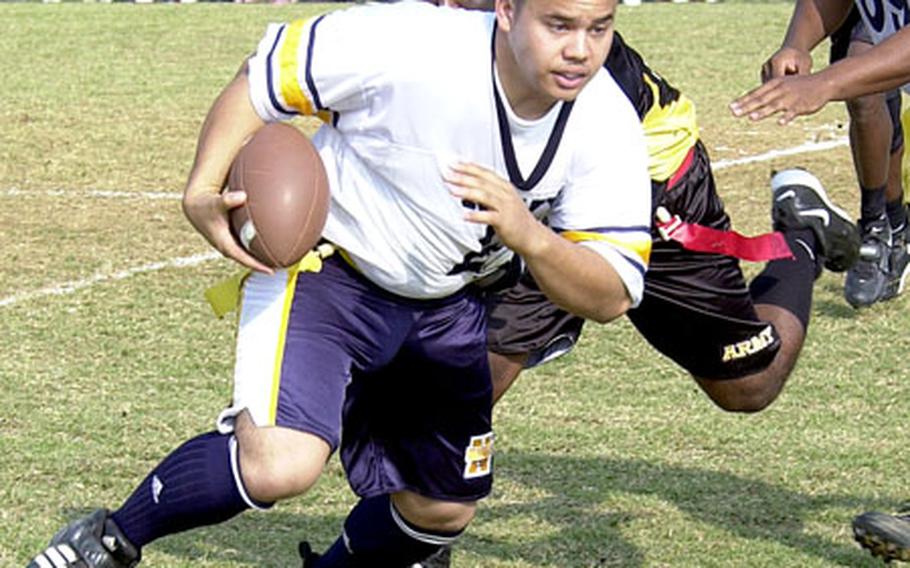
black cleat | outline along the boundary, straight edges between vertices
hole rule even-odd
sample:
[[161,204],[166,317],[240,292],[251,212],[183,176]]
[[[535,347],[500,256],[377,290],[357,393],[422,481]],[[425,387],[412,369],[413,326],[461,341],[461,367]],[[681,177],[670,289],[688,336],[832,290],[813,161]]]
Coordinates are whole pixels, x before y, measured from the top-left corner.
[[890,253],[889,276],[888,284],[882,299],[887,300],[895,297],[903,292],[907,280],[910,275],[910,221],[904,223],[904,227],[900,229],[892,229],[892,244]]
[[411,568],[449,568],[451,565],[451,545],[444,545],[435,553],[426,559],[415,565]]
[[889,282],[889,269],[893,243],[891,230],[887,217],[883,216],[871,221],[860,221],[862,243],[859,259],[848,272],[845,280],[844,295],[847,302],[856,308],[866,307],[885,299]]
[[302,561],[302,568],[313,568],[319,560],[321,556],[313,551],[310,545],[307,541],[301,541],[298,546],[298,551]]
[[844,212],[831,203],[821,183],[814,175],[803,169],[793,168],[775,173],[770,181],[773,195],[772,218],[775,230],[809,228],[815,234],[818,252],[823,256],[825,267],[832,271],[842,272],[852,267],[859,257],[860,237],[856,226]]
[[129,542],[104,509],[98,509],[86,517],[73,521],[56,534],[51,540],[49,546],[29,563],[27,568],[131,568],[137,565],[141,557],[140,551]]
[[855,540],[864,548],[868,549],[873,556],[880,557],[887,562],[897,560],[906,562],[910,560],[910,515],[900,514],[894,515],[878,512],[867,512],[854,518],[852,525]]

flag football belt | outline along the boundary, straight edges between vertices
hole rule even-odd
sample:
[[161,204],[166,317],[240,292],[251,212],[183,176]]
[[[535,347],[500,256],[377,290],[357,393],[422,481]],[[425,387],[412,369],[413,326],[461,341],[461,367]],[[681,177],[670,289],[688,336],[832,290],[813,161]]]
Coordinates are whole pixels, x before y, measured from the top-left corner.
[[664,241],[674,241],[680,244],[684,249],[696,252],[724,255],[751,262],[761,262],[779,259],[796,259],[780,231],[751,237],[747,237],[731,230],[719,230],[697,224],[684,222],[678,215],[671,215],[665,207],[658,207],[655,214],[655,222],[657,230]]
[[[242,287],[245,280],[252,271],[245,270],[233,276],[221,281],[205,290],[205,296],[216,316],[220,318],[237,309],[240,304]],[[322,261],[336,252],[336,247],[330,243],[322,242],[309,252],[297,263],[287,269],[291,277],[300,272],[320,272],[322,268]]]

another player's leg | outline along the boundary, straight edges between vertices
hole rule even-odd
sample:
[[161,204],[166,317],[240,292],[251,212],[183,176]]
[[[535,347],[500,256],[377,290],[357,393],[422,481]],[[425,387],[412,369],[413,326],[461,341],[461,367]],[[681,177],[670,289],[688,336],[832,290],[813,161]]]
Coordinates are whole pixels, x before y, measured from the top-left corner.
[[[845,299],[855,307],[867,306],[882,299],[889,291],[888,250],[891,240],[885,221],[885,199],[894,199],[892,185],[894,164],[890,162],[888,144],[894,130],[883,93],[847,101],[847,108],[850,115],[850,145],[861,197],[861,216],[859,222],[863,236],[862,258],[847,272],[844,290]],[[834,63],[848,56],[856,56],[871,48],[873,42],[855,6],[840,28],[831,33],[830,63]]]
[[[868,147],[868,143],[862,147],[854,143],[854,159],[860,179],[861,207],[859,223],[862,236],[862,244],[859,261],[847,274],[844,291],[845,299],[856,308],[868,306],[885,298],[889,279],[890,254],[893,242],[891,227],[886,211],[886,201],[887,177],[883,180],[869,176],[863,178],[859,164],[865,154],[857,149]],[[883,96],[875,96],[881,108],[879,114],[886,116]],[[887,147],[880,149],[884,155],[888,154]],[[855,119],[852,124],[860,124]],[[885,164],[886,172],[889,165]],[[870,182],[864,180],[875,179]]]
[[889,264],[889,273],[888,282],[882,299],[887,300],[895,297],[903,291],[910,271],[910,226],[907,206],[904,202],[903,177],[904,133],[901,117],[901,90],[895,90],[888,93],[887,102],[894,132],[892,139],[892,150],[889,163],[889,172],[886,196],[885,211],[889,221],[892,243]]
[[831,203],[818,179],[805,170],[793,169],[777,173],[772,179],[772,217],[775,230],[781,231],[795,258],[770,261],[749,286],[756,312],[761,319],[772,324],[779,339],[780,347],[769,365],[756,373],[738,378],[735,382],[747,389],[752,382],[765,386],[765,406],[776,398],[793,369],[800,353],[809,323],[814,283],[823,266],[835,271],[845,271],[856,261],[859,245],[859,236],[856,228],[844,212]]
[[889,270],[889,280],[882,300],[887,300],[895,297],[904,291],[910,272],[910,225],[907,221],[908,215],[907,206],[901,204],[904,211],[904,221],[902,225],[892,226],[892,245]]
[[517,379],[519,375],[527,366],[530,356],[528,353],[520,353],[506,354],[490,352],[489,356],[493,389],[493,400],[494,404],[501,398]]
[[879,512],[867,512],[856,517],[852,522],[854,537],[861,546],[869,550],[872,555],[880,557],[887,561],[897,560],[910,562],[910,512],[903,512],[896,514],[890,514]]
[[[889,188],[890,161],[895,131],[894,125],[885,93],[880,93],[847,101],[847,107],[850,117],[850,142],[857,179],[860,187],[861,206],[859,223],[863,242],[859,261],[846,275],[844,292],[846,301],[856,308],[868,306],[884,298],[888,286],[890,253],[892,245],[891,227],[886,212],[887,191],[895,191]],[[872,47],[871,39],[864,36],[866,28],[859,23],[849,45],[848,56],[854,56],[862,53]]]
[[[795,258],[770,261],[747,289],[735,259],[710,255],[693,256],[685,251],[677,251],[676,258],[689,258],[692,272],[681,276],[672,271],[661,271],[659,265],[648,274],[652,293],[638,310],[630,313],[630,318],[653,345],[689,371],[706,394],[720,407],[728,411],[757,412],[771,404],[781,392],[799,356],[809,321],[814,283],[823,266],[843,271],[856,259],[859,243],[858,232],[846,215],[831,204],[817,179],[804,170],[786,170],[772,178],[774,226],[785,238]],[[675,317],[685,333],[675,335],[666,330],[669,316]]]
[[580,336],[584,323],[583,319],[568,313],[551,303],[539,288],[531,275],[526,272],[514,286],[493,296],[490,300],[490,313],[488,319],[488,359],[491,372],[494,404],[498,402],[523,370],[541,365],[566,354],[571,351]]

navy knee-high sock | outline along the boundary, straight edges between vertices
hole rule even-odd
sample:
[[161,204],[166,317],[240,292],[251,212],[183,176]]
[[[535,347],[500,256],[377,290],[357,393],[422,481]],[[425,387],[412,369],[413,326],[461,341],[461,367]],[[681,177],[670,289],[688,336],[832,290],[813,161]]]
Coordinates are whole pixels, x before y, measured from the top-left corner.
[[814,283],[822,268],[822,260],[816,252],[816,239],[811,229],[788,230],[782,233],[796,259],[775,260],[768,262],[765,268],[749,285],[754,304],[767,304],[779,306],[795,315],[802,324],[804,330],[808,328]]
[[362,499],[353,509],[346,520],[343,534],[316,563],[316,568],[364,568],[368,567],[405,568],[434,554],[442,545],[452,543],[462,532],[444,533],[415,527],[400,516],[388,495]]
[[160,537],[197,527],[220,523],[253,506],[262,506],[247,498],[240,479],[235,437],[211,432],[189,440],[164,459],[145,479],[119,509],[112,514],[112,518],[126,536],[136,547],[140,547]]

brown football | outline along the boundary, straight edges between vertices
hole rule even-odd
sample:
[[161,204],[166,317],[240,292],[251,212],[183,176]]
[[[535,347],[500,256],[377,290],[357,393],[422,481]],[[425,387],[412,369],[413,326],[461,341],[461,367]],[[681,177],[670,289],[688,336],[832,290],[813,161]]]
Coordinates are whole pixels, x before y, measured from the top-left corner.
[[229,174],[227,191],[246,191],[247,203],[230,211],[230,225],[235,237],[252,255],[270,267],[287,267],[296,263],[319,241],[328,213],[330,193],[326,173],[321,158],[309,139],[293,126],[274,122],[263,127],[242,147],[233,163]]

